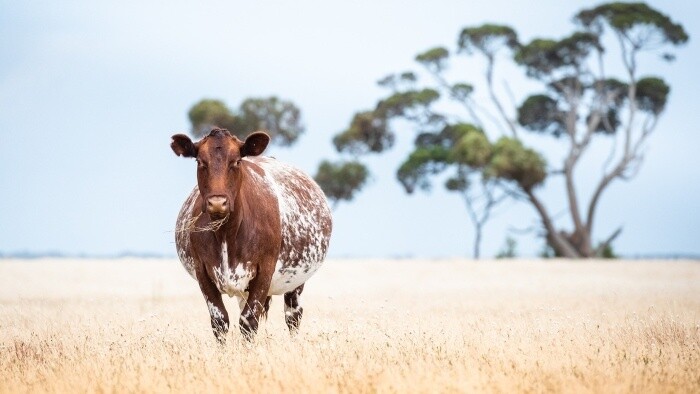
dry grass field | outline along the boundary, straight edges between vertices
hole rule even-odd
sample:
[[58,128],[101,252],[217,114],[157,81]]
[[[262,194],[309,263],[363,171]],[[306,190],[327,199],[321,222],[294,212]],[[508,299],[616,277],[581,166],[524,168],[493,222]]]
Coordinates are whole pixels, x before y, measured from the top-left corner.
[[[613,262],[513,261],[329,261],[309,282],[302,298],[305,314],[300,333],[291,339],[284,324],[281,298],[274,298],[271,313],[254,343],[245,343],[234,326],[224,347],[217,346],[211,333],[207,309],[197,286],[176,260],[0,260],[0,393],[37,392],[529,392],[700,392],[700,262],[620,261]],[[238,313],[236,301],[226,300],[230,312]]]

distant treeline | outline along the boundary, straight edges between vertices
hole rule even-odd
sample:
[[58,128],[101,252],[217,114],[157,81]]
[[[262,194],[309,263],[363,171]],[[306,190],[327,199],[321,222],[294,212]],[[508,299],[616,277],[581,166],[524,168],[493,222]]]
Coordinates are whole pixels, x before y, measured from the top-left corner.
[[644,260],[700,260],[700,254],[684,253],[669,253],[663,254],[638,254],[626,256],[619,257],[623,259]]
[[128,258],[176,258],[175,254],[166,254],[151,252],[139,252],[125,251],[117,253],[109,254],[72,253],[66,253],[57,251],[37,252],[28,251],[10,252],[6,252],[0,251],[0,258],[29,259],[51,258],[92,259],[105,259]]
[[[22,251],[16,252],[6,252],[0,251],[0,259],[35,259],[46,258],[69,259],[107,259],[130,258],[150,258],[154,259],[167,258],[176,258],[176,254],[166,254],[151,252],[137,252],[127,251],[111,254],[68,253],[55,251],[39,252]],[[618,256],[618,259],[626,260],[696,260],[700,261],[700,254],[684,253],[651,253],[649,254],[635,254]],[[406,255],[391,256],[387,259],[398,260],[403,260],[420,259],[421,257]],[[339,259],[371,258],[370,257],[348,256],[344,256]],[[522,256],[523,259],[538,258],[546,258],[536,256],[532,257]]]

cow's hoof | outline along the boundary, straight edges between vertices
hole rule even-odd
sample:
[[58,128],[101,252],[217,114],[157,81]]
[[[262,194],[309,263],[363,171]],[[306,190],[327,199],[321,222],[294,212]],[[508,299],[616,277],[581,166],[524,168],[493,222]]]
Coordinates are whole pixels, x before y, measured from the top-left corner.
[[288,308],[285,312],[285,321],[290,331],[290,333],[294,334],[298,331],[303,313],[303,309],[300,305],[296,308]]

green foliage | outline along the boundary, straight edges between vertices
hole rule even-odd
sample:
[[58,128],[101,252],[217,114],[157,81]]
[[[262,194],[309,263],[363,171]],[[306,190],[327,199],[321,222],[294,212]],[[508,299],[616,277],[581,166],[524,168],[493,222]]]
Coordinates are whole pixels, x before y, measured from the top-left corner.
[[243,132],[246,133],[256,130],[263,130],[269,133],[273,142],[283,146],[288,146],[294,143],[304,131],[304,127],[301,123],[301,114],[299,108],[290,101],[285,101],[273,96],[268,98],[250,98],[245,100],[240,107],[240,116],[244,128]]
[[400,85],[406,85],[411,86],[416,82],[417,78],[414,72],[407,71],[399,74],[391,74],[384,77],[377,81],[377,84],[383,87],[389,88],[393,90],[397,90]]
[[465,193],[469,188],[471,183],[469,179],[470,172],[466,171],[458,171],[456,175],[447,179],[445,183],[445,187],[448,191]]
[[[611,135],[615,133],[619,127],[621,123],[619,118],[619,114],[617,108],[611,107],[603,114],[594,131],[598,133]],[[586,119],[587,123],[589,122],[593,114],[589,114]]]
[[320,164],[317,172],[314,178],[326,195],[329,200],[335,204],[343,200],[348,201],[352,200],[355,196],[363,187],[366,183],[369,177],[369,173],[366,167],[362,164],[356,161],[340,162],[335,163],[324,160]]
[[488,56],[492,56],[501,48],[505,46],[512,49],[518,46],[517,34],[511,27],[503,25],[487,24],[475,27],[467,27],[462,30],[458,40],[458,48],[462,51],[472,55],[476,49],[477,50]]
[[530,190],[534,187],[542,183],[546,177],[546,162],[542,156],[534,150],[524,147],[520,141],[509,137],[501,137],[493,146],[493,153],[491,161],[485,170],[486,176],[514,181],[525,190]]
[[448,125],[444,128],[443,133],[450,136],[451,141],[455,142],[467,135],[475,133],[484,135],[484,131],[479,127],[469,123],[457,123],[455,124]]
[[401,81],[412,82],[416,82],[417,78],[417,75],[416,77],[415,73],[408,71],[404,72],[402,72],[398,77]]
[[208,134],[211,129],[215,127],[225,128],[241,139],[245,138],[251,131],[264,130],[270,135],[273,143],[284,146],[288,146],[294,143],[304,130],[301,121],[300,110],[292,102],[281,100],[274,96],[267,98],[250,98],[244,101],[237,112],[230,110],[221,100],[209,99],[204,99],[193,105],[188,114],[192,127],[192,133],[195,137],[200,138]]
[[402,164],[397,171],[397,177],[407,193],[413,193],[418,188],[424,190],[430,190],[430,185],[429,176],[437,174],[444,170],[449,162],[450,150],[440,146],[434,146],[432,147],[419,147],[414,150]]
[[[348,128],[333,139],[338,151],[359,154],[384,151],[393,145],[395,136],[394,126],[411,124],[417,132],[413,150],[397,169],[397,178],[408,194],[418,189],[428,190],[436,176],[444,177],[446,190],[461,193],[477,234],[475,244],[479,243],[482,226],[489,220],[491,209],[508,196],[526,197],[540,217],[552,255],[571,257],[591,257],[592,223],[599,197],[612,179],[623,178],[629,169],[629,164],[642,156],[638,148],[655,125],[655,120],[665,107],[670,89],[663,80],[653,77],[637,79],[638,54],[641,49],[657,49],[667,42],[677,46],[687,41],[688,37],[682,26],[643,3],[609,3],[581,11],[575,18],[581,30],[556,39],[537,38],[522,46],[514,29],[504,25],[488,24],[464,28],[460,33],[456,50],[434,47],[417,55],[414,59],[436,77],[431,85],[418,85],[416,74],[409,72],[390,75],[380,80],[378,84],[391,90],[390,95],[379,101],[373,110],[356,114]],[[573,169],[593,141],[591,131],[600,134],[614,134],[622,125],[622,114],[630,114],[631,128],[642,127],[646,129],[626,145],[630,148],[610,173],[605,173],[588,205],[580,201],[574,186]],[[547,163],[540,153],[523,145],[520,139],[522,129],[554,136],[569,135],[563,142],[568,148],[563,159],[566,195],[570,203],[572,231],[559,229],[547,208],[532,191],[547,180]],[[493,84],[498,51],[512,50],[512,60],[546,88],[545,93],[529,95],[516,110],[516,123]],[[474,85],[443,73],[452,52],[486,56],[487,101],[473,98]],[[629,82],[605,77],[607,49],[602,45],[615,41],[603,36],[606,26],[617,36],[623,66]],[[459,115],[443,113],[437,104],[443,95],[463,105],[468,120],[460,122]],[[496,126],[513,137],[502,137],[493,144],[483,130],[469,122]],[[637,109],[646,113],[644,119],[633,116]],[[616,161],[614,145],[609,160]],[[673,59],[673,54],[663,53],[664,59]],[[580,212],[580,208],[587,205],[588,212]]]
[[627,97],[627,93],[630,85],[614,78],[606,78],[608,79],[599,80],[594,83],[594,88],[599,89],[603,95],[612,96],[612,101],[615,105],[620,106]]
[[[629,84],[613,78],[609,78],[594,81],[589,87],[602,97],[606,97],[607,107],[599,111],[603,113],[598,113],[600,120],[594,129],[595,133],[611,135],[616,133],[621,123],[620,118],[620,111],[628,96]],[[593,109],[586,118],[587,125],[595,113]]]
[[[621,123],[619,116],[622,105],[627,101],[629,84],[613,78],[599,80],[586,87],[594,89],[602,96],[608,97],[608,104],[595,130],[597,133],[612,134],[616,132]],[[553,98],[536,100],[531,97],[519,109],[519,123],[530,130],[543,131],[549,127],[556,132],[558,127],[564,127],[563,123],[555,121],[563,118],[563,113],[557,109]],[[639,109],[657,116],[664,110],[667,100],[670,88],[662,79],[655,77],[646,77],[638,80],[636,84],[635,101]],[[586,116],[587,123],[593,114]],[[550,122],[559,124],[552,125]]]
[[[427,109],[431,104],[439,98],[439,93],[433,89],[423,89],[395,92],[385,99],[380,101],[374,111],[366,111],[355,114],[350,124],[349,128],[338,134],[333,139],[333,143],[338,151],[358,155],[372,152],[380,153],[392,147],[395,140],[395,134],[388,128],[388,123],[392,118],[401,117],[418,117],[422,116],[428,121],[437,121],[437,119],[430,119]],[[394,86],[396,77],[392,75],[389,79],[385,78],[379,83]],[[404,72],[402,79],[408,78]]]
[[474,89],[473,85],[466,83],[456,83],[451,87],[450,91],[452,98],[460,101],[464,101],[470,96]]
[[457,144],[453,148],[451,154],[451,161],[469,166],[473,168],[480,168],[485,166],[491,160],[492,152],[491,144],[483,132],[473,132],[468,133],[458,140]]
[[468,123],[459,123],[452,125],[447,125],[439,133],[421,133],[416,139],[415,144],[416,148],[401,165],[397,172],[397,177],[407,193],[413,193],[416,189],[429,190],[431,186],[430,177],[440,173],[449,167],[454,165],[458,174],[448,179],[445,185],[449,191],[465,191],[469,185],[467,168],[476,169],[484,166],[491,160],[491,145],[482,129]]
[[[532,76],[537,75],[536,71],[542,70],[544,74],[555,68],[555,62],[558,63],[556,56],[557,41],[550,39],[534,39],[528,44],[520,47],[518,51],[515,54],[514,59],[518,64],[526,66],[528,70],[528,75]],[[530,71],[531,68],[535,71]]]
[[579,68],[591,51],[596,48],[602,49],[598,40],[598,36],[594,34],[586,32],[576,32],[569,36],[558,41],[550,39],[535,39],[518,49],[515,54],[514,59],[516,63],[525,67],[528,75],[532,77],[539,78],[549,75],[556,70],[563,69],[570,67]]
[[513,237],[508,236],[505,240],[505,244],[499,252],[497,253],[496,258],[498,259],[513,258],[517,257],[517,242]]
[[355,114],[348,129],[340,133],[333,138],[333,144],[339,152],[344,152],[356,155],[372,152],[379,153],[393,146],[395,138],[394,134],[387,128],[387,122],[385,118],[377,116],[374,111],[366,111]]
[[416,56],[415,60],[422,64],[430,70],[435,71],[442,71],[446,66],[446,61],[449,56],[449,52],[446,48],[442,47],[437,47],[431,49]]
[[[586,27],[598,32],[602,31],[603,24],[606,24],[626,37],[638,48],[642,48],[647,44],[670,43],[674,45],[686,43],[689,37],[681,25],[673,22],[668,16],[650,7],[644,3],[626,3],[616,2],[601,5],[593,8],[580,11],[574,19]],[[655,37],[658,42],[651,42]],[[635,29],[637,34],[633,35]]]
[[547,87],[558,96],[563,97],[569,96],[578,98],[582,96],[585,87],[581,80],[575,77],[571,76],[567,76],[556,80],[555,80],[547,84]]
[[553,248],[547,243],[545,243],[540,251],[538,255],[540,258],[547,259],[551,259],[557,257],[562,257],[557,255]]
[[566,128],[564,122],[565,113],[558,108],[558,102],[547,95],[540,94],[529,96],[518,109],[518,123],[528,130],[543,133],[548,133],[557,137],[566,133]]
[[192,127],[192,133],[194,137],[201,138],[208,134],[213,127],[222,127],[234,132],[239,128],[239,120],[234,116],[232,112],[222,101],[213,99],[204,99],[193,105],[188,114]]
[[375,111],[378,117],[389,118],[410,115],[414,111],[419,111],[424,110],[434,102],[439,99],[440,95],[438,91],[430,88],[419,90],[410,90],[402,92],[397,92],[378,103]]
[[662,79],[655,77],[646,77],[637,81],[636,92],[636,101],[639,109],[657,115],[661,113],[665,107],[670,89],[670,88]]
[[615,253],[613,248],[611,244],[606,244],[602,249],[600,252],[600,257],[607,259],[616,259],[620,257]]
[[471,124],[465,123],[456,123],[458,124],[446,125],[439,133],[429,132],[420,133],[415,140],[416,147],[427,148],[433,146],[440,146],[446,149],[450,149],[457,144],[461,138],[470,133],[478,133],[483,134],[483,130]]

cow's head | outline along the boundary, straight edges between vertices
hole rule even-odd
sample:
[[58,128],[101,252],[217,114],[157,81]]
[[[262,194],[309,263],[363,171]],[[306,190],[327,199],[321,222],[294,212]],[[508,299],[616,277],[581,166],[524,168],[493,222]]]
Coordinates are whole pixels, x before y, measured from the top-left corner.
[[186,135],[178,134],[172,136],[171,148],[179,156],[196,158],[197,164],[197,181],[202,200],[202,212],[208,213],[212,219],[217,220],[226,217],[233,208],[233,204],[241,185],[241,159],[246,156],[257,156],[264,151],[269,142],[270,138],[265,132],[255,132],[249,135],[244,142],[231,135],[228,130],[215,128],[201,140],[195,143]]

